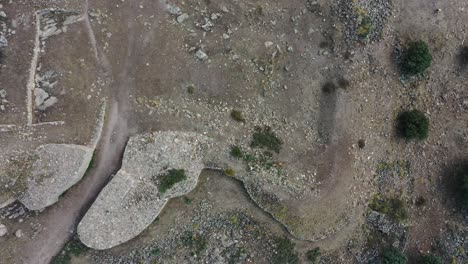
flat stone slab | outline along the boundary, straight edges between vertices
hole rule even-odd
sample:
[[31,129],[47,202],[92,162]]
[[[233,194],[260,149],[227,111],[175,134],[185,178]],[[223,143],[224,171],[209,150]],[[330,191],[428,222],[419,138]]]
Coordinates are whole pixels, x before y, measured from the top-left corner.
[[83,146],[75,145],[53,144],[39,146],[36,150],[34,154],[38,159],[33,163],[30,174],[26,181],[27,190],[17,199],[30,210],[40,210],[57,202],[60,196],[71,187],[81,180],[85,173],[91,161],[93,154],[93,149]]
[[41,210],[57,202],[60,196],[71,187],[77,183],[84,175],[92,158],[93,153],[93,149],[85,146],[62,144],[48,144],[40,146],[31,152],[25,152],[19,153],[9,158],[6,162],[2,163],[0,170],[0,208],[18,200],[30,210]]
[[[212,140],[202,135],[196,133],[174,132],[157,132],[157,133],[135,136],[130,139],[125,151],[121,169],[103,190],[82,220],[78,226],[78,234],[82,242],[89,247],[101,250],[111,248],[134,238],[153,222],[169,199],[186,194],[195,188],[200,174],[204,167],[203,158],[212,145]],[[171,169],[184,170],[186,178],[162,193],[160,191],[160,177]]]

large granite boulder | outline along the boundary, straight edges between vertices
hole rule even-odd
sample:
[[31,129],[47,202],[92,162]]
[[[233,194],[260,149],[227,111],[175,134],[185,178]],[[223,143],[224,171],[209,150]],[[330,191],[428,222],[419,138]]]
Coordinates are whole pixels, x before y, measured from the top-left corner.
[[[82,242],[89,247],[96,249],[107,249],[118,245],[135,237],[153,222],[169,199],[186,194],[195,188],[199,175],[204,167],[203,158],[212,144],[211,139],[197,133],[171,132],[160,132],[156,133],[136,136],[130,139],[126,148],[121,168],[111,181],[103,190],[78,226],[78,234]],[[183,171],[185,175],[184,179],[175,182],[171,185],[161,185],[168,173],[175,170]]]

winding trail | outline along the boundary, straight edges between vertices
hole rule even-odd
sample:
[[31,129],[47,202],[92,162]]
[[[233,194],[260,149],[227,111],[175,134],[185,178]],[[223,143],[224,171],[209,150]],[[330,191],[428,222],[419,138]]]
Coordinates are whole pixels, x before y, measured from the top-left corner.
[[97,45],[96,40],[88,15],[88,1],[84,0],[83,5],[84,14],[83,16],[89,36],[89,40],[94,50],[100,70],[99,77],[110,81],[111,85],[109,92],[109,106],[101,138],[95,153],[96,162],[97,166],[89,171],[82,181],[71,189],[61,198],[59,203],[47,209],[38,217],[38,221],[43,224],[41,232],[32,240],[26,244],[21,263],[34,264],[48,264],[55,255],[59,253],[65,244],[74,233],[76,226],[104,187],[121,166],[121,160],[129,135],[127,123],[130,104],[128,88],[125,81],[127,72],[124,70],[118,75],[116,80],[111,80],[112,69],[105,55]]

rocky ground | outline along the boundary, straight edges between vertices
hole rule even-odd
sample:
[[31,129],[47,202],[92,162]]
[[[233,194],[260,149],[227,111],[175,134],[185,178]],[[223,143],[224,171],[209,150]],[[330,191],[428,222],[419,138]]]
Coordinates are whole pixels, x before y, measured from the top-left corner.
[[[0,210],[0,263],[33,263],[34,254],[21,254],[22,249],[41,248],[41,263],[58,253],[46,246],[52,241],[34,241],[54,232],[45,228],[57,212],[75,211],[62,233],[69,238],[78,224],[78,234],[53,261],[61,263],[287,263],[306,262],[306,252],[320,246],[319,263],[378,263],[385,248],[392,246],[404,252],[415,262],[422,253],[433,253],[452,263],[468,262],[467,213],[457,209],[449,187],[451,168],[468,157],[468,74],[466,63],[460,56],[466,37],[468,4],[458,0],[442,2],[433,0],[283,1],[168,1],[89,1],[11,0],[0,2],[0,142],[3,150],[0,154],[0,198],[5,207]],[[424,40],[429,46],[433,57],[432,66],[418,78],[406,78],[400,74],[398,63],[407,44],[415,40]],[[419,109],[430,119],[429,136],[425,141],[405,141],[397,136],[395,120],[401,110]],[[70,161],[60,151],[46,152],[40,150],[53,144],[67,144],[89,148],[84,162]],[[82,189],[100,169],[99,165],[108,167],[101,181],[108,184],[94,203],[72,204],[86,194],[92,202],[100,189],[92,193]],[[188,178],[161,192],[161,178],[172,169],[185,169]],[[82,172],[86,164],[90,167],[83,181],[72,187],[81,177],[63,178],[65,169]],[[36,150],[32,160],[18,161],[18,154]],[[33,189],[43,204],[40,209],[31,204]],[[47,169],[39,163],[48,158],[59,165]],[[57,187],[51,198],[42,196],[51,185]],[[109,100],[104,125],[103,102],[104,97]],[[122,160],[120,154],[129,135],[129,141]],[[49,207],[70,186],[70,192]],[[97,146],[97,156],[91,163],[91,154]],[[29,166],[36,172],[34,178],[29,174]],[[101,251],[86,249],[80,240],[86,245]],[[180,139],[173,135],[192,135]]]

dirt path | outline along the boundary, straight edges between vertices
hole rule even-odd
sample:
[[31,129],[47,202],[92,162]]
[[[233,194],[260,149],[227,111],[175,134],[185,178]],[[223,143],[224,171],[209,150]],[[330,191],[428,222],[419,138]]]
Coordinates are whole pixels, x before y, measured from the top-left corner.
[[[50,262],[53,257],[60,252],[66,242],[71,238],[78,223],[100,192],[110,179],[112,175],[120,168],[122,156],[129,134],[127,123],[130,104],[127,82],[125,82],[127,73],[125,64],[123,71],[119,74],[111,87],[109,92],[110,98],[109,97],[110,108],[106,117],[103,134],[96,150],[96,154],[95,159],[97,166],[90,171],[78,185],[68,191],[69,192],[61,198],[60,203],[48,209],[40,215],[38,221],[43,224],[43,229],[34,240],[32,240],[26,245],[22,261],[22,263],[39,264],[45,264]],[[91,43],[95,51],[98,62],[102,71],[101,77],[108,78],[112,71],[109,63],[107,59],[96,44],[94,33],[86,13],[84,14],[84,22],[86,23]],[[84,12],[88,11],[88,1],[84,1]]]

